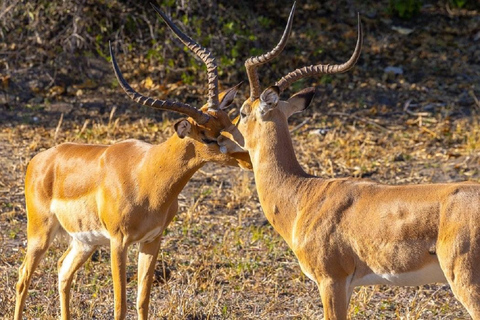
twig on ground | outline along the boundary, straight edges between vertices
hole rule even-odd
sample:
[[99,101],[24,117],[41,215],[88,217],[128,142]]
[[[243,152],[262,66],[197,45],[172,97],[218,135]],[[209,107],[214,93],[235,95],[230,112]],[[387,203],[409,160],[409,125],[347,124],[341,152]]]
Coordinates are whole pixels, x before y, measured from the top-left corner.
[[406,101],[404,105],[403,111],[408,114],[412,116],[422,117],[429,116],[430,116],[430,113],[428,112],[414,112],[409,110],[409,108],[411,104],[412,99],[410,99]]

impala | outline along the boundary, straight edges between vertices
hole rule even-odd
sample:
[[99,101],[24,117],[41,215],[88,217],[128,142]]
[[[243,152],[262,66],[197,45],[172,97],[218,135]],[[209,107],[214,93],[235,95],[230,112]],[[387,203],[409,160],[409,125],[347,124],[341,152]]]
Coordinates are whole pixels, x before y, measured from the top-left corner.
[[232,155],[222,154],[216,142],[221,130],[233,126],[226,112],[222,109],[231,103],[237,91],[237,87],[218,93],[217,67],[214,59],[209,52],[179,30],[158,8],[153,7],[185,45],[199,56],[207,66],[208,78],[208,103],[199,110],[182,102],[156,100],[143,96],[132,89],[123,77],[116,62],[111,45],[110,50],[113,67],[121,86],[131,98],[140,103],[155,108],[185,114],[189,118],[178,121],[174,126],[177,133],[161,144],[153,145],[137,140],[129,140],[109,146],[65,143],[42,152],[35,156],[28,165],[25,182],[25,192],[28,222],[27,231],[27,250],[25,259],[19,269],[15,314],[15,319],[21,319],[31,278],[42,257],[57,234],[64,229],[71,237],[70,245],[58,262],[58,281],[62,319],[70,319],[69,306],[70,291],[73,275],[99,245],[110,245],[116,319],[124,319],[126,315],[126,257],[128,246],[139,242],[137,311],[139,319],[147,319],[150,290],[162,233],[176,214],[178,195],[195,172],[207,162],[211,161],[222,164],[250,168],[251,164],[247,152],[242,152]]
[[359,57],[362,44],[362,32],[360,18],[358,22],[358,39],[354,53],[346,63],[339,65],[316,65],[295,70],[261,92],[257,72],[258,65],[269,61],[280,53],[290,32],[291,24],[290,18],[286,30],[278,46],[267,54],[247,60],[246,64],[251,94],[240,109],[241,119],[237,127],[226,136],[218,139],[222,151],[227,153],[247,150],[251,158],[258,195],[264,213],[274,228],[283,238],[295,254],[304,273],[317,284],[321,296],[325,319],[346,319],[349,301],[354,287],[358,286],[379,284],[402,285],[420,285],[435,282],[448,282],[456,296],[474,319],[480,319],[480,184],[470,182],[462,183],[407,185],[386,185],[364,179],[326,179],[308,174],[302,169],[296,158],[287,122],[290,115],[302,111],[310,104],[315,92],[314,88],[305,89],[284,101],[280,99],[280,93],[295,81],[311,76],[344,72],[352,68]]

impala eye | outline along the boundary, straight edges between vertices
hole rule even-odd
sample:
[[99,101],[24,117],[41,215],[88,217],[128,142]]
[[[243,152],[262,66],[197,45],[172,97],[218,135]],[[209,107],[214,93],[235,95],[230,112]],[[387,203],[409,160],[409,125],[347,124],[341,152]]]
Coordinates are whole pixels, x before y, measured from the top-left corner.
[[239,111],[240,117],[242,118],[246,117],[246,114],[244,110],[244,106],[242,106]]

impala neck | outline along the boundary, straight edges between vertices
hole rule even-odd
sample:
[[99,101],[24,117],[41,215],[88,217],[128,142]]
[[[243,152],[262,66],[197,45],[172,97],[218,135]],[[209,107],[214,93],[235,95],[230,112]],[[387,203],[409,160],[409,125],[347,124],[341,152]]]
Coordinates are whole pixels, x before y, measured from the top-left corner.
[[256,139],[255,145],[249,150],[252,161],[257,189],[262,207],[267,218],[274,228],[287,242],[290,246],[292,228],[295,220],[300,199],[297,194],[301,185],[300,181],[311,178],[301,167],[296,158],[289,131],[287,126],[283,126],[277,125],[273,122],[267,122],[263,124],[262,136],[265,139]]
[[146,154],[140,177],[140,186],[143,187],[140,191],[140,196],[148,199],[150,208],[155,208],[170,199],[175,199],[196,171],[203,166],[206,162],[200,151],[192,140],[187,138],[181,140],[176,134],[161,144],[153,146]]

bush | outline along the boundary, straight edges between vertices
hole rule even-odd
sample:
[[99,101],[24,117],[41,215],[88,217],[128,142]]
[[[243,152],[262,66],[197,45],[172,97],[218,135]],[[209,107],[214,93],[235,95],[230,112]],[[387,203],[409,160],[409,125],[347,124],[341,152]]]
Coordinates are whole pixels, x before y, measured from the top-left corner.
[[393,14],[397,15],[401,18],[409,19],[410,18],[415,15],[419,13],[422,5],[422,1],[420,0],[390,0],[390,9]]

